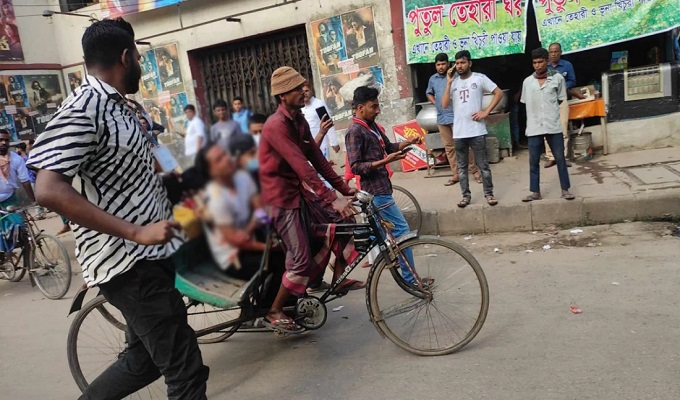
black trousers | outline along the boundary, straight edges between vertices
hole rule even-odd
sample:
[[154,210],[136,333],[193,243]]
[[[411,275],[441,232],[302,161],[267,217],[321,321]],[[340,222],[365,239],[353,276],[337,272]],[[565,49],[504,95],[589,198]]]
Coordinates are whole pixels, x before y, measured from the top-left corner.
[[100,400],[105,399],[120,399],[152,383],[163,374],[167,387],[168,399],[197,400],[206,399],[206,384],[210,369],[203,364],[202,358],[193,329],[188,325],[186,310],[181,294],[174,288],[175,272],[171,260],[143,260],[136,263],[132,269],[99,286],[102,293],[109,303],[122,312],[128,326],[127,337],[128,345],[121,357],[92,382],[80,399]]

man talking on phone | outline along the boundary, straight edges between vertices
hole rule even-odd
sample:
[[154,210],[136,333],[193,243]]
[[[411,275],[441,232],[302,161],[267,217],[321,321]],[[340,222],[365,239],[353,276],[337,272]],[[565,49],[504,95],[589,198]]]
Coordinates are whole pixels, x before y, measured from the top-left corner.
[[[422,138],[418,136],[398,144],[390,142],[383,127],[375,122],[376,117],[380,114],[379,91],[374,88],[364,86],[356,88],[353,98],[353,105],[355,116],[347,130],[345,136],[349,165],[353,174],[360,176],[362,189],[374,195],[374,203],[380,212],[382,217],[394,225],[392,232],[395,238],[407,233],[411,230],[401,211],[394,201],[392,186],[387,168],[389,163],[406,158],[409,145],[422,143]],[[404,279],[411,284],[415,280],[402,261],[402,271]],[[412,255],[407,251],[406,256],[412,260]]]
[[340,150],[336,133],[328,107],[324,101],[315,97],[308,81],[303,87],[303,92],[305,100],[305,105],[302,109],[303,114],[310,127],[310,130],[315,141],[321,150],[325,158],[330,161],[329,144],[337,154]]

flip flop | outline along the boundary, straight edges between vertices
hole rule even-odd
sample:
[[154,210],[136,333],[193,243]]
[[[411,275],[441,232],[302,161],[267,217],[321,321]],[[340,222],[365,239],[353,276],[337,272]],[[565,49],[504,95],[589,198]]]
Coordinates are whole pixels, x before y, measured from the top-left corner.
[[271,320],[267,317],[262,318],[262,324],[266,327],[273,330],[291,334],[296,334],[301,333],[305,331],[305,329],[297,324],[296,324],[294,320],[290,318],[285,318],[281,319]]
[[469,205],[471,200],[467,198],[462,199],[457,205],[460,208],[464,208]]
[[490,206],[494,206],[498,204],[498,200],[496,199],[492,196],[488,196],[487,198],[486,196],[487,202]]
[[540,195],[540,193],[538,196],[534,196],[533,194],[528,196],[522,199],[522,202],[529,202],[533,201],[542,200],[542,198]]
[[567,192],[568,193],[563,193],[561,197],[562,198],[566,200],[573,200],[577,197],[575,195]]
[[346,291],[350,291],[363,289],[367,285],[363,282],[352,279],[346,279],[340,283],[331,293],[335,295]]
[[454,185],[459,182],[459,181],[452,179],[448,180],[445,184],[444,182],[444,186],[450,186]]
[[478,174],[474,174],[474,178],[477,183],[479,184],[483,183],[482,177],[477,173]]

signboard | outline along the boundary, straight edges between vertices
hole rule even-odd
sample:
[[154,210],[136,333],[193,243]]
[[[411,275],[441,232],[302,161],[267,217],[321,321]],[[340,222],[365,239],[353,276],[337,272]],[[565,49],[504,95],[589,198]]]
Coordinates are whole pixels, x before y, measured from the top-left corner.
[[462,0],[453,2],[442,0],[403,0],[407,63],[432,63],[437,53],[446,53],[452,56],[460,50],[469,50],[473,58],[480,58],[519,53],[523,53],[525,45],[525,15],[526,5],[525,0]]
[[352,116],[351,104],[354,88],[361,86],[371,86],[381,89],[383,85],[383,76],[382,69],[378,66],[380,58],[374,23],[374,16],[372,7],[366,7],[313,22],[309,25],[313,39],[316,62],[322,82],[322,92],[316,96],[324,99],[328,106],[334,121],[336,129],[343,129],[347,127]]
[[5,61],[23,61],[24,59],[23,51],[16,20],[12,0],[3,0],[0,9],[0,62]]
[[103,18],[115,18],[134,13],[151,10],[180,3],[184,0],[102,0],[100,1]]
[[402,124],[394,125],[393,130],[395,141],[398,143],[417,137],[421,137],[424,142],[419,145],[410,145],[414,149],[406,153],[406,157],[400,161],[403,172],[425,169],[427,168],[427,163],[426,150],[424,141],[424,137],[427,131],[419,126],[416,120],[413,120]]
[[534,0],[539,36],[541,41],[546,47],[551,43],[556,42],[561,44],[564,53],[593,48],[669,30],[680,25],[680,2],[676,0],[591,0],[587,2],[581,2],[577,0]]

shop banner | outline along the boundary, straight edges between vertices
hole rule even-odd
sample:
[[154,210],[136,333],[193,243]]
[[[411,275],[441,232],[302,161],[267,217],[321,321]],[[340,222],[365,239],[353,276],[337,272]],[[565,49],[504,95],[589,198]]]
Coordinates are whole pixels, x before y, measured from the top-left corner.
[[525,0],[463,0],[455,2],[440,0],[403,0],[403,4],[407,58],[407,63],[433,63],[437,53],[446,53],[450,56],[461,50],[469,50],[473,59],[519,53],[523,53],[525,45]]
[[13,7],[13,0],[3,0],[0,9],[0,62],[5,61],[24,61],[24,55],[17,25],[16,18]]
[[102,14],[103,18],[115,18],[134,13],[151,10],[180,3],[184,0],[100,0]]
[[593,48],[669,30],[680,25],[680,2],[676,0],[591,0],[587,2],[576,0],[534,0],[539,36],[545,47],[554,42],[560,43],[564,53]]
[[406,153],[406,157],[400,161],[403,172],[406,172],[423,169],[427,168],[427,163],[426,150],[424,140],[424,135],[428,133],[426,130],[420,127],[416,120],[411,121],[393,126],[393,130],[395,141],[398,143],[417,137],[421,137],[424,142],[419,145],[411,145],[412,150]]

